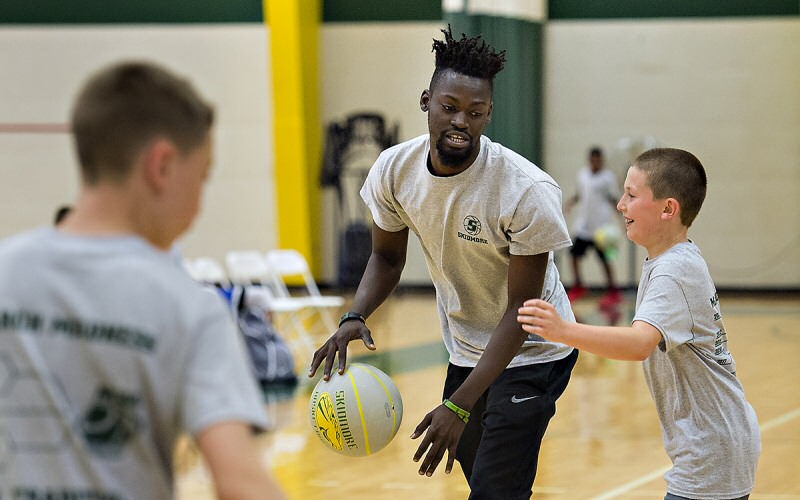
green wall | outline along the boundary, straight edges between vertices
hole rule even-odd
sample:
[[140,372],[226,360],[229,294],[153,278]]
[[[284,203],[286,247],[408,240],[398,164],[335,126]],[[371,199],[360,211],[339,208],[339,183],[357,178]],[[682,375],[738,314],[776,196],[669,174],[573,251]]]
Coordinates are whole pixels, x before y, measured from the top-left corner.
[[654,0],[647,1],[638,0],[550,0],[548,6],[548,19],[602,19],[625,18],[663,18],[686,17],[741,17],[764,16],[800,16],[800,3],[796,0]]
[[506,50],[506,63],[503,70],[497,75],[494,83],[493,118],[484,131],[485,135],[511,149],[538,165],[543,165],[543,128],[542,124],[543,110],[543,24],[521,20],[489,16],[446,13],[446,20],[451,26],[454,35],[457,39],[463,32],[469,36],[481,35],[486,42],[499,50]]
[[397,21],[419,21],[442,20],[441,0],[323,0],[323,18],[325,22],[346,22]]
[[[264,21],[262,0],[0,0],[0,24],[85,24],[198,23],[259,23]],[[323,4],[323,22],[421,21],[442,20],[441,0],[326,0]]]
[[[238,23],[263,22],[263,6],[260,0],[0,0],[0,24],[105,24],[124,23],[128,24],[147,23]],[[697,17],[800,16],[800,1],[790,0],[550,0],[548,4],[548,19],[587,19]],[[439,21],[443,19],[441,0],[323,0],[323,22],[428,21]]]
[[261,0],[0,0],[0,24],[137,24],[160,23],[262,23],[264,19]]

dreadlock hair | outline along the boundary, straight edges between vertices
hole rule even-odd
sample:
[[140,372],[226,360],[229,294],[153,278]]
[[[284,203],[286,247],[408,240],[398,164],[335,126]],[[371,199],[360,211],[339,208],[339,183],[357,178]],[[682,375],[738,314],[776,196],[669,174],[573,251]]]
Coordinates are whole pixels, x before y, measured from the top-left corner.
[[486,80],[493,86],[494,76],[504,68],[506,50],[496,52],[494,48],[486,43],[479,35],[468,39],[463,32],[460,40],[454,39],[449,23],[447,30],[441,30],[445,37],[444,41],[434,39],[432,52],[435,52],[435,68],[429,87],[431,91],[443,71],[449,69],[461,74]]

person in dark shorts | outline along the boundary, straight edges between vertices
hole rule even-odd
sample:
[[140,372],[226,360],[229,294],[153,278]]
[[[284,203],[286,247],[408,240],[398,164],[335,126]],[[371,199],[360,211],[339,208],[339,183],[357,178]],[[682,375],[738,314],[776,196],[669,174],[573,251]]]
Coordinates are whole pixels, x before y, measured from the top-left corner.
[[619,303],[622,298],[622,294],[615,284],[612,265],[608,254],[597,239],[598,232],[606,229],[610,224],[614,224],[615,206],[620,194],[619,183],[614,172],[604,167],[604,158],[602,148],[592,146],[588,156],[589,164],[578,172],[576,193],[567,201],[565,208],[568,214],[574,207],[577,211],[574,227],[574,244],[570,250],[574,280],[573,287],[567,292],[571,302],[575,302],[588,294],[588,289],[584,286],[581,270],[582,261],[589,247],[594,249],[602,265],[606,280],[606,294],[600,300],[600,306],[609,306]]

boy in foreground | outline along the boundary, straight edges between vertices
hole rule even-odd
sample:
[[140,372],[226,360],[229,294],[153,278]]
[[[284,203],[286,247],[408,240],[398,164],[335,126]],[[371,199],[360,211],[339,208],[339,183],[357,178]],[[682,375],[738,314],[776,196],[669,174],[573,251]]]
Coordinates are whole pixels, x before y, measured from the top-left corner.
[[71,126],[81,170],[82,186],[77,202],[58,226],[35,229],[0,242],[0,363],[6,375],[0,400],[0,498],[173,499],[173,451],[177,439],[186,432],[193,436],[214,480],[218,499],[281,499],[285,497],[260,460],[252,429],[266,426],[266,415],[239,336],[221,300],[204,290],[176,265],[169,250],[176,238],[188,229],[199,210],[202,190],[210,170],[213,112],[188,82],[150,63],[122,63],[104,69],[91,77],[78,96],[72,114]]
[[718,297],[706,264],[698,248],[688,237],[688,230],[700,209],[706,195],[706,174],[699,160],[692,154],[679,149],[657,148],[641,154],[628,171],[623,194],[617,206],[624,216],[628,238],[648,251],[637,295],[636,310],[631,327],[609,327],[584,325],[563,320],[551,305],[538,299],[528,300],[519,310],[518,320],[525,331],[605,357],[623,360],[642,360],[645,377],[659,415],[665,447],[674,467],[666,473],[667,491],[665,500],[700,499],[747,499],[753,488],[761,441],[756,414],[745,398],[743,387],[738,379],[721,316]]

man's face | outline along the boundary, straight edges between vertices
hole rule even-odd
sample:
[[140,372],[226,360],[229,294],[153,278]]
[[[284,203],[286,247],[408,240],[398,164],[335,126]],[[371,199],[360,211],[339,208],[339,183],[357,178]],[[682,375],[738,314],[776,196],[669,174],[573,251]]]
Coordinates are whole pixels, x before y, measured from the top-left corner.
[[462,170],[473,163],[479,152],[480,138],[484,129],[490,120],[492,109],[492,90],[490,81],[461,74],[451,70],[445,70],[436,81],[432,89],[423,91],[420,101],[420,108],[428,113],[428,124],[431,141],[435,143],[435,148],[431,152],[433,166]]

